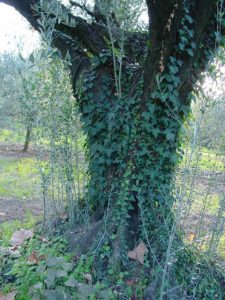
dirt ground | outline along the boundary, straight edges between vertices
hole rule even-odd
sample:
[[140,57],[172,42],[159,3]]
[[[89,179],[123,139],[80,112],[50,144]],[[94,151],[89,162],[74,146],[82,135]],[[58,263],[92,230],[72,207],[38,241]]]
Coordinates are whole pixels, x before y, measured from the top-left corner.
[[34,216],[40,216],[42,213],[42,204],[40,201],[36,200],[24,200],[0,198],[0,223],[8,221],[8,222],[18,220],[23,221],[27,213],[30,213]]
[[11,157],[22,158],[27,157],[31,157],[35,155],[35,149],[32,147],[30,147],[28,151],[25,152],[21,150],[23,146],[19,144],[9,143],[11,144],[5,143],[0,143],[0,156]]

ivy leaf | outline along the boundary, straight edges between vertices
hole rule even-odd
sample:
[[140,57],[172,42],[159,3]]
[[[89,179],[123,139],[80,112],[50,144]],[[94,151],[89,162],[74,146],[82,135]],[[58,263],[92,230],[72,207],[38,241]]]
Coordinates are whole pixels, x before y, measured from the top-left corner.
[[172,74],[176,74],[179,70],[177,66],[170,66],[169,68]]
[[46,265],[39,265],[36,271],[37,273],[41,273],[45,272],[46,268]]
[[70,296],[66,294],[63,290],[46,290],[45,294],[46,300],[70,300],[71,298]]
[[170,141],[174,141],[175,140],[175,136],[172,132],[168,131],[166,133],[166,139]]
[[153,136],[156,137],[160,134],[160,132],[159,128],[154,128],[152,131]]
[[179,46],[179,49],[183,51],[185,48],[185,44],[183,43],[179,43],[178,48]]
[[62,265],[63,270],[67,272],[72,270],[73,265],[71,264],[73,263],[66,262],[65,261]]
[[52,270],[49,270],[47,274],[47,280],[46,278],[45,282],[47,286],[48,287],[52,287],[54,284],[56,277],[56,271]]
[[61,278],[67,276],[67,272],[63,270],[57,270],[55,276],[57,278]]
[[196,49],[196,43],[194,42],[192,42],[191,45],[193,49]]
[[75,287],[78,285],[78,281],[77,280],[73,278],[69,278],[65,283],[65,286],[74,288]]
[[194,55],[194,53],[192,49],[190,48],[188,48],[187,51],[189,55],[193,57]]
[[191,16],[190,15],[186,15],[186,19],[191,25],[193,22],[193,20]]
[[51,257],[46,261],[46,265],[49,267],[56,267],[60,268],[65,262],[63,258],[61,257]]

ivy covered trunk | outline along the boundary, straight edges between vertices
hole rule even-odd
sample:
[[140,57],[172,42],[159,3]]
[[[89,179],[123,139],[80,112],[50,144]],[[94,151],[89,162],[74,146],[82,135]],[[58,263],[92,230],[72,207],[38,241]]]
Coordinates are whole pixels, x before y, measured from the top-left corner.
[[[129,69],[123,79],[123,97],[118,97],[113,88],[114,84],[114,77],[106,69],[93,66],[91,71],[83,74],[82,88],[78,100],[85,132],[87,136],[90,180],[89,185],[89,196],[91,209],[96,212],[97,218],[107,217],[110,227],[115,222],[114,232],[124,235],[125,246],[131,249],[142,240],[151,244],[155,256],[160,257],[165,253],[173,222],[173,199],[172,195],[174,171],[178,159],[177,152],[179,148],[179,133],[182,123],[183,114],[173,112],[174,105],[167,97],[163,101],[153,94],[143,105],[143,78],[139,75],[135,85],[131,79],[136,70]],[[188,110],[190,99],[181,108]],[[166,81],[161,83],[166,88],[171,85]],[[177,95],[177,100],[181,96],[173,89],[172,93]],[[161,97],[169,96],[164,92]],[[161,92],[156,89],[155,94]]]

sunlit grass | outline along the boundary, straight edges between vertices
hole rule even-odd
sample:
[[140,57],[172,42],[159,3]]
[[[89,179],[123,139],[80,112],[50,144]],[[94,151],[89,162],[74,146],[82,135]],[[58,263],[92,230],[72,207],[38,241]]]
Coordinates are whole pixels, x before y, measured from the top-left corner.
[[213,216],[217,214],[220,207],[221,196],[219,194],[213,193],[212,194],[204,195],[206,194],[198,195],[194,198],[192,203],[191,210],[192,211],[196,213],[200,213],[204,211],[205,214]]
[[216,153],[212,150],[210,150],[205,148],[201,148],[197,151],[192,153],[190,149],[186,149],[184,153],[184,155],[179,165],[180,169],[192,169],[196,168],[199,172],[200,171],[220,172],[225,170],[225,156]]
[[221,258],[225,260],[225,232],[220,238],[217,249],[218,253],[219,254]]
[[1,129],[0,129],[0,142],[5,143],[9,142],[10,143],[23,143],[25,139],[25,132],[21,133],[23,132],[20,130]]
[[0,157],[0,197],[9,197],[22,199],[25,198],[34,198],[36,195],[36,190],[35,186],[39,179],[38,172],[35,159],[31,158],[24,158],[4,157]]
[[[207,193],[207,191],[201,190],[201,186],[196,185],[194,192],[192,190],[192,196],[189,213],[184,218],[184,222],[185,226],[183,229],[185,233],[184,240],[189,244],[193,245],[202,252],[209,254],[211,258],[215,257],[222,261],[225,259],[225,236],[223,233],[224,231],[223,218],[225,218],[224,203],[224,198],[221,194],[214,192]],[[216,247],[215,245],[215,236],[217,241]],[[211,246],[214,245],[212,252]]]

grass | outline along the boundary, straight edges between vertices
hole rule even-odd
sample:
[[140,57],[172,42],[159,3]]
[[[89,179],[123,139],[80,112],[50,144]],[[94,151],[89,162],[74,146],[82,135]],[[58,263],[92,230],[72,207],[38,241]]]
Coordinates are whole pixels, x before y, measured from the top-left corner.
[[28,198],[34,198],[36,195],[35,189],[35,185],[38,181],[38,172],[35,159],[31,158],[24,158],[4,157],[0,157],[0,197],[9,197],[21,199]]
[[[198,194],[193,201],[191,208],[191,212],[192,211],[196,213],[201,213],[203,210],[204,208],[204,212],[206,215],[210,215],[215,216],[218,212],[221,206],[220,205],[221,197],[219,194],[213,193],[208,195],[202,194]],[[225,213],[224,216],[225,218]]]
[[[225,232],[220,238],[217,249],[217,251],[219,254],[221,258],[225,260]],[[225,266],[225,263],[224,264]]]
[[17,230],[24,229],[32,229],[34,226],[36,221],[31,213],[27,213],[23,222],[18,220],[11,222],[5,222],[1,224],[0,225],[0,245],[6,247],[10,246],[10,240],[13,233],[14,232]]
[[211,150],[204,148],[199,148],[198,151],[194,152],[192,157],[190,157],[191,153],[191,149],[186,149],[185,152],[184,156],[180,164],[180,168],[183,169],[191,169],[195,168],[199,171],[218,172],[224,171],[225,169],[225,156],[220,154],[215,153],[213,150]]
[[0,142],[5,143],[7,142],[12,143],[23,143],[25,139],[25,132],[21,133],[23,132],[20,130],[2,129],[0,131]]

